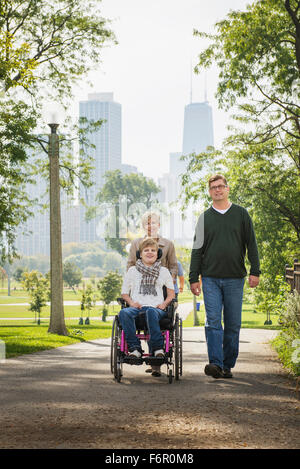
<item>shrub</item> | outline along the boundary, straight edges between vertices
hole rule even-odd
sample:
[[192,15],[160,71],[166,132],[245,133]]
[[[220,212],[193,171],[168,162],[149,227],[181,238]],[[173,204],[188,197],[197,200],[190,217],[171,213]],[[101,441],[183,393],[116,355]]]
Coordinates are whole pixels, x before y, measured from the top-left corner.
[[282,326],[282,330],[281,332],[272,343],[278,354],[280,359],[285,367],[294,375],[299,376],[300,374],[300,295],[295,289],[294,292],[287,295],[286,300],[280,314],[279,321]]

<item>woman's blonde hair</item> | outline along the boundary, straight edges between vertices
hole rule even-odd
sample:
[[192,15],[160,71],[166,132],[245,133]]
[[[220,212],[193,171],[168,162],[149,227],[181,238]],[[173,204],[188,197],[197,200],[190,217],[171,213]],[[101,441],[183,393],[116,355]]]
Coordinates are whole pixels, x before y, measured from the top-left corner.
[[146,211],[142,217],[142,226],[144,227],[147,223],[150,220],[148,219],[156,218],[159,223],[160,221],[160,217],[159,213],[152,211],[148,211],[147,213]]

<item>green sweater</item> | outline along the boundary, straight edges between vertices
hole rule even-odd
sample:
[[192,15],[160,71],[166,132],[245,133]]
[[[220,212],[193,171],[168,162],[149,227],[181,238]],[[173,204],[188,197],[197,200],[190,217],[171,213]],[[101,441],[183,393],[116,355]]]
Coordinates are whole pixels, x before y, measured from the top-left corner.
[[[260,272],[259,259],[257,245],[254,231],[252,221],[246,209],[233,203],[225,215],[218,212],[211,207],[202,214],[199,219],[193,246],[190,267],[189,279],[190,283],[199,282],[199,275],[204,277],[227,278],[242,278],[246,276],[245,260],[246,248],[251,267],[250,270],[250,275],[259,276]],[[204,221],[204,229],[201,236],[201,220]]]

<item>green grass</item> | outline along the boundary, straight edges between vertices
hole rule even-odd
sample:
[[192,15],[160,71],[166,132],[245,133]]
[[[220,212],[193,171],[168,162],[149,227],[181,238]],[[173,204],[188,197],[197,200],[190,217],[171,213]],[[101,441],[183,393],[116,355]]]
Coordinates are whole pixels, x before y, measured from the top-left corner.
[[[252,328],[275,329],[280,329],[278,322],[278,315],[271,315],[272,325],[265,325],[264,323],[266,320],[266,314],[254,312],[254,307],[249,303],[244,302],[242,312],[242,328]],[[205,320],[205,316],[204,307],[202,304],[198,313],[199,325],[204,327]],[[192,310],[191,312],[185,321],[183,321],[183,327],[193,327],[194,321],[194,316]]]
[[[8,303],[24,303],[29,301],[24,291],[14,291],[11,297],[7,297],[7,291],[0,291],[0,340],[5,341],[6,351],[6,357],[9,358],[25,354],[72,344],[83,341],[87,341],[100,338],[107,338],[111,336],[111,327],[112,323],[108,321],[104,323],[100,319],[102,316],[102,306],[93,307],[89,314],[90,318],[98,316],[99,320],[90,320],[90,325],[78,325],[78,319],[81,315],[80,305],[74,306],[64,306],[66,324],[69,331],[69,336],[62,336],[47,333],[49,323],[50,309],[49,305],[43,309],[41,315],[41,325],[34,322],[35,316],[33,312],[29,311],[28,306],[9,306]],[[266,318],[265,314],[254,313],[252,304],[244,302],[243,306],[242,323],[242,328],[258,328],[279,329],[278,322],[278,316],[271,316],[272,324],[268,326],[264,325]],[[178,296],[181,303],[193,301],[193,296],[189,291],[185,291]],[[81,294],[75,294],[71,291],[64,291],[64,300],[80,300]],[[183,322],[183,327],[193,327],[193,311]],[[200,322],[200,326],[204,326],[205,316],[203,304],[198,315]],[[109,315],[117,314],[119,310],[119,305],[109,307]],[[84,312],[83,318],[87,318],[87,312]],[[14,320],[13,318],[24,318],[23,320]],[[1,318],[11,318],[11,320],[5,320]],[[70,318],[77,318],[75,321]]]
[[25,354],[41,351],[72,344],[83,341],[88,341],[100,338],[109,338],[111,335],[111,322],[104,323],[100,321],[98,323],[95,321],[89,325],[78,326],[78,322],[74,321],[65,321],[69,332],[69,336],[63,336],[48,333],[49,321],[45,322],[40,325],[24,322],[16,324],[14,320],[14,324],[7,322],[1,324],[0,331],[0,339],[5,342],[6,354],[6,358],[10,358]]
[[[27,291],[21,289],[15,290],[11,287],[11,294],[9,297],[7,294],[7,289],[0,288],[0,304],[14,303],[21,302],[28,302],[29,298]],[[64,288],[64,293],[63,291],[64,299],[64,300],[81,301],[82,295],[82,290],[76,290],[75,294],[73,290]]]
[[[29,310],[29,306],[23,305],[25,306],[17,305],[19,306],[0,305],[0,326],[2,321],[1,318],[35,318],[35,314]],[[65,318],[79,318],[81,315],[80,305],[68,306],[64,305]],[[89,313],[90,317],[102,317],[102,306],[98,305],[98,306],[92,308]],[[50,306],[46,306],[42,309],[40,317],[43,318],[50,318]],[[108,314],[111,315],[115,314],[119,311],[117,305],[111,305],[108,309]],[[85,317],[89,314],[85,311],[82,316]]]

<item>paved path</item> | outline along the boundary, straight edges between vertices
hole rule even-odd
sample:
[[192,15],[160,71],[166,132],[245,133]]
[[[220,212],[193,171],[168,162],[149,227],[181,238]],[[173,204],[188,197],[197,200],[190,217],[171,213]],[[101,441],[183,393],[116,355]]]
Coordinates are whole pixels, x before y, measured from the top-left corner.
[[124,365],[124,375],[120,384],[113,381],[110,369],[110,339],[95,340],[7,360],[0,367],[0,448],[95,448],[116,449],[147,448],[151,449],[192,448],[300,448],[299,406],[294,385],[286,376],[268,342],[277,331],[242,329],[240,339],[240,355],[232,380],[215,380],[202,373],[207,360],[206,346],[203,327],[183,329],[183,377],[169,385],[163,366],[161,378],[156,378],[144,372],[145,367]]

